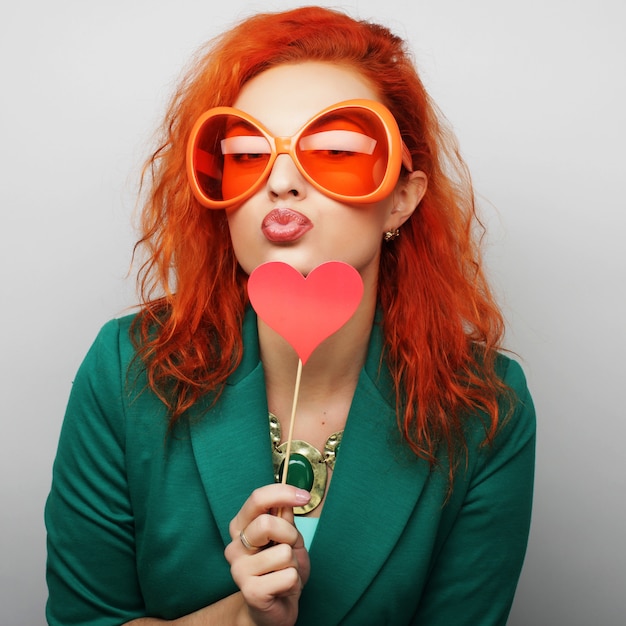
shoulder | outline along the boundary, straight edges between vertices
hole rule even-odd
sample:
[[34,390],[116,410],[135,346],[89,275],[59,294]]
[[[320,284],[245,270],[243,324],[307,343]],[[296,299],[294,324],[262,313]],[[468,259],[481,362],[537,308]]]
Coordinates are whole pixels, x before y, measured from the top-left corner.
[[503,414],[503,422],[506,423],[507,415],[512,417],[518,415],[518,421],[523,418],[526,427],[534,429],[535,425],[535,412],[534,405],[525,374],[521,365],[515,360],[499,352],[496,359],[496,372],[498,376],[506,386],[508,393],[504,394],[501,404],[501,411]]
[[[483,441],[478,445],[479,457],[486,461],[496,458],[512,458],[523,450],[534,451],[536,435],[536,417],[535,408],[524,371],[520,363],[508,356],[498,353],[496,360],[496,373],[506,387],[501,395],[499,405],[498,427],[495,435],[490,443]],[[484,440],[485,431],[481,429]]]
[[527,381],[522,367],[518,361],[500,352],[496,354],[495,369],[498,376],[504,383],[512,389],[519,391],[527,390]]
[[130,336],[133,331],[133,323],[138,315],[132,314],[126,316],[109,320],[99,330],[81,366],[79,373],[87,368],[95,368],[100,371],[115,369],[122,370],[132,362],[137,350]]
[[134,349],[131,339],[131,334],[133,331],[133,326],[137,318],[138,314],[135,313],[107,321],[100,329],[94,342],[94,346],[115,351],[127,352]]
[[136,349],[131,339],[132,325],[136,315],[129,315],[123,317],[110,320],[101,327],[80,366],[73,382],[71,398],[80,396],[84,401],[87,397],[91,398],[100,396],[103,402],[107,404],[126,395],[125,389],[131,364],[135,363]]
[[153,428],[157,439],[162,436],[167,424],[164,405],[148,387],[145,366],[137,354],[136,346],[132,339],[134,314],[107,321],[100,329],[77,371],[73,382],[64,420],[64,440],[82,441],[85,446],[95,445],[99,447],[106,446],[106,441],[115,442],[122,447],[126,445],[129,437],[143,429],[145,439],[147,431]]

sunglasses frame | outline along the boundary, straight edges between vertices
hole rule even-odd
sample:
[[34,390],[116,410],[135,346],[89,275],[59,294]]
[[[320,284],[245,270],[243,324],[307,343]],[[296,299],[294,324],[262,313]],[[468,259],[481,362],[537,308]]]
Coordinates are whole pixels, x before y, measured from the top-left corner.
[[[203,113],[193,126],[187,145],[186,160],[188,179],[194,196],[204,207],[212,209],[223,209],[232,207],[242,203],[256,193],[268,178],[277,157],[281,154],[288,154],[303,177],[315,188],[334,200],[350,204],[372,203],[383,199],[390,194],[397,182],[402,164],[409,172],[413,172],[411,155],[401,136],[397,122],[387,107],[376,101],[364,99],[353,99],[334,104],[324,109],[311,118],[291,137],[274,136],[264,125],[248,114],[232,107],[223,106],[212,108]],[[378,188],[368,194],[360,196],[350,196],[331,191],[320,185],[304,168],[299,161],[296,152],[299,139],[308,127],[329,113],[347,108],[363,109],[373,113],[381,122],[384,127],[388,150],[388,160],[386,172]],[[271,151],[268,161],[258,179],[248,190],[229,200],[213,200],[205,194],[198,179],[195,164],[195,156],[205,123],[219,115],[232,115],[238,117],[255,126],[268,141]]]

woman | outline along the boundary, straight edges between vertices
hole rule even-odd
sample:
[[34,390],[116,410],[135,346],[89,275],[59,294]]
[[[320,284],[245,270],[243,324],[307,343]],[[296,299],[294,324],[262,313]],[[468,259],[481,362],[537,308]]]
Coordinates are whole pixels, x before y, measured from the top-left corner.
[[[526,549],[532,494],[535,416],[520,366],[500,354],[503,322],[484,277],[473,233],[475,218],[472,188],[460,157],[413,68],[402,41],[383,28],[326,9],[311,7],[251,17],[211,44],[177,92],[165,121],[163,143],[147,165],[153,182],[144,206],[142,246],[149,252],[140,279],[143,306],[137,315],[106,324],[78,372],[67,410],[46,511],[48,550],[49,624],[296,624],[505,624]],[[267,261],[283,261],[305,275],[326,261],[344,261],[359,270],[365,294],[354,316],[312,354],[303,370],[294,436],[327,456],[315,503],[308,489],[275,483],[274,450],[286,437],[298,357],[288,343],[255,316],[247,301],[248,274]],[[294,137],[292,153],[271,149],[272,137]]]

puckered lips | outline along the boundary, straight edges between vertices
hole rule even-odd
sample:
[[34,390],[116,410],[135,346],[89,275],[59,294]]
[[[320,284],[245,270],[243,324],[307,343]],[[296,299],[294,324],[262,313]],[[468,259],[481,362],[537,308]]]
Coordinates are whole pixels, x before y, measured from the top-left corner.
[[274,243],[288,243],[295,242],[313,227],[312,222],[304,215],[294,210],[286,208],[275,208],[266,215],[261,226],[262,231],[267,240]]

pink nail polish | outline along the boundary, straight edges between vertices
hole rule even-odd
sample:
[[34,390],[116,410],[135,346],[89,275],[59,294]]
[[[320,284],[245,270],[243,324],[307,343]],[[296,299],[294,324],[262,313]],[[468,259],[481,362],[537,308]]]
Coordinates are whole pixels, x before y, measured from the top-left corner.
[[309,502],[311,495],[308,491],[296,488],[295,493],[295,498],[298,503],[300,503],[304,504]]

